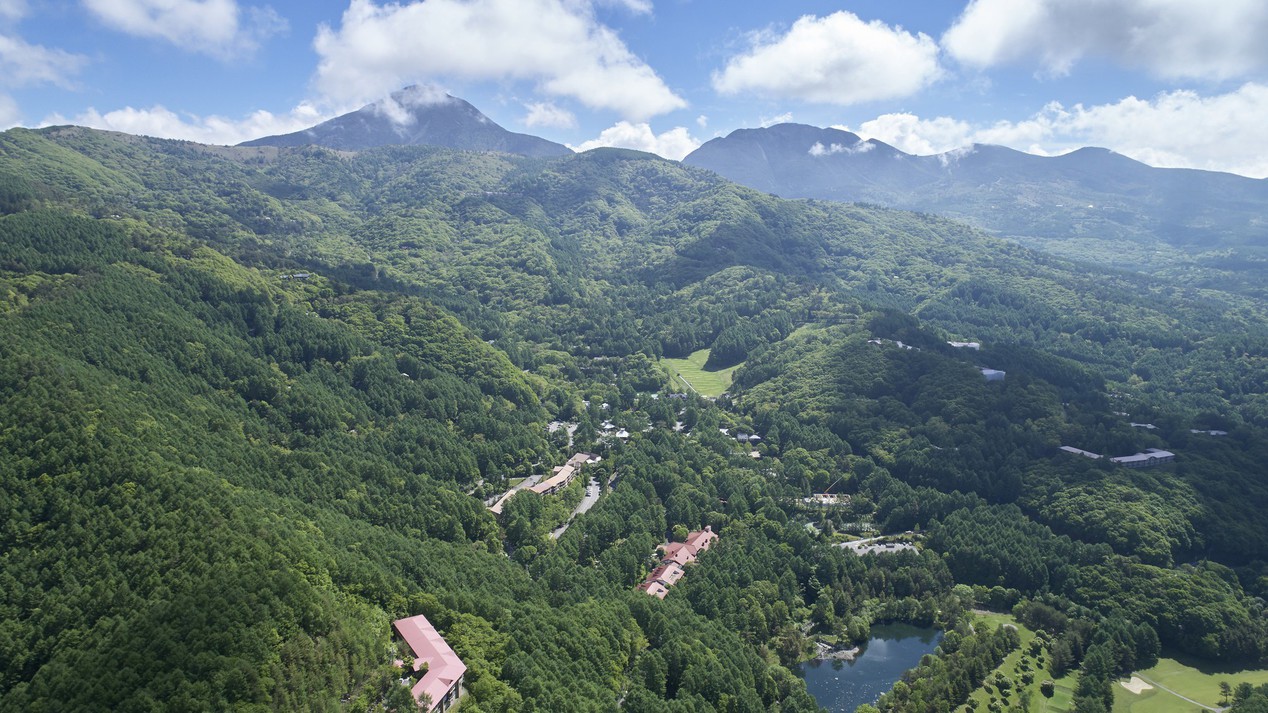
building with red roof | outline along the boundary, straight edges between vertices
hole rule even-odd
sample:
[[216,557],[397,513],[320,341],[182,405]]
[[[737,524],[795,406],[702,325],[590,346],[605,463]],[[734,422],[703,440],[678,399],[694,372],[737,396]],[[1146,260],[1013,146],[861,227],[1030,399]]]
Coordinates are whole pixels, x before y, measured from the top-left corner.
[[688,544],[684,542],[682,543],[669,543],[663,546],[664,554],[663,561],[676,563],[682,567],[695,562],[697,558],[695,550]]
[[638,584],[638,589],[658,598],[663,600],[669,591],[665,585],[658,581],[652,580],[648,580]]
[[648,581],[659,581],[667,587],[671,587],[677,583],[686,572],[679,564],[672,562],[665,562],[653,570],[648,576]]
[[706,550],[718,536],[712,531],[711,526],[707,526],[702,530],[689,533],[686,543],[693,549],[693,554],[698,556],[699,552]]
[[416,675],[426,669],[411,688],[412,695],[421,702],[425,694],[429,700],[428,713],[445,711],[452,707],[461,695],[466,666],[423,614],[395,621],[394,626],[411,650],[415,658],[413,669]]
[[689,533],[685,542],[674,542],[660,546],[664,553],[661,564],[652,571],[638,588],[662,599],[668,592],[668,588],[674,586],[685,574],[685,566],[695,562],[700,552],[706,551],[718,537],[708,525],[702,530]]

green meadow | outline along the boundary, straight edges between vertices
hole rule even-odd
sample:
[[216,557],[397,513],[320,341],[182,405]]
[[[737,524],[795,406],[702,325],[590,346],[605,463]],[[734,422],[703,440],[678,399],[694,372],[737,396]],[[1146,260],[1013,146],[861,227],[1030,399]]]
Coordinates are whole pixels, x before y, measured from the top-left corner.
[[710,350],[706,348],[697,351],[685,358],[672,359],[666,358],[660,360],[669,370],[676,386],[692,390],[706,397],[716,397],[727,391],[732,383],[732,375],[741,364],[718,370],[706,370],[704,366],[709,356]]
[[[1268,683],[1268,670],[1234,670],[1186,659],[1162,658],[1154,667],[1137,672],[1137,676],[1157,686],[1135,695],[1121,686],[1116,686],[1114,713],[1190,713],[1198,709],[1194,704],[1184,700],[1180,696],[1187,697],[1209,708],[1220,707],[1222,702],[1219,685],[1224,681],[1234,688],[1240,683],[1246,682],[1256,686]],[[1161,689],[1158,685],[1174,691],[1178,696]]]

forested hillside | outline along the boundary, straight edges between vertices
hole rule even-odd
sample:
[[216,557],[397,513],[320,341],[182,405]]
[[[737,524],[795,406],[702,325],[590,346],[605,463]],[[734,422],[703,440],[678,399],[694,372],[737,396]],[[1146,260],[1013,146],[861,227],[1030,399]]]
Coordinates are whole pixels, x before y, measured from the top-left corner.
[[[1017,642],[967,626],[971,606],[1014,607],[1043,622],[1066,670],[1086,670],[1083,700],[1103,699],[1110,672],[1129,669],[1166,647],[1246,665],[1266,655],[1268,444],[1268,308],[1256,298],[1090,268],[1028,251],[943,219],[864,206],[784,201],[648,155],[610,149],[550,160],[414,146],[340,152],[320,148],[211,147],[68,128],[0,133],[0,370],[2,383],[0,709],[370,709],[399,707],[389,621],[425,612],[470,668],[461,711],[816,710],[792,667],[820,640],[860,642],[878,620],[936,624],[949,632],[934,682],[881,701],[886,710],[952,709]],[[514,495],[498,521],[483,502],[584,448],[601,454],[599,504],[552,537],[582,496],[580,480],[558,496]],[[709,524],[722,537],[663,603],[636,591],[660,543]],[[740,365],[730,394],[716,401],[675,393],[657,359],[711,348],[709,368]],[[1176,463],[1137,472],[1058,451],[1062,444],[1118,456],[1156,447],[1176,452]],[[860,558],[837,546],[853,532],[907,533],[917,552]],[[830,489],[854,496],[842,510],[807,510],[801,498]],[[755,451],[720,431],[763,434]],[[978,366],[1007,371],[1004,383],[985,382]],[[981,350],[952,349],[949,339],[981,341]]]
[[783,197],[865,202],[936,214],[960,220],[1051,254],[1168,277],[1183,284],[1214,285],[1264,297],[1266,270],[1263,214],[1268,203],[1268,182],[1227,173],[1150,166],[1105,149],[1088,147],[1055,156],[1037,156],[1003,146],[976,144],[935,155],[911,155],[875,139],[863,140],[848,131],[795,124],[782,124],[756,129],[741,129],[707,142],[683,159],[685,164],[712,170],[741,184]]

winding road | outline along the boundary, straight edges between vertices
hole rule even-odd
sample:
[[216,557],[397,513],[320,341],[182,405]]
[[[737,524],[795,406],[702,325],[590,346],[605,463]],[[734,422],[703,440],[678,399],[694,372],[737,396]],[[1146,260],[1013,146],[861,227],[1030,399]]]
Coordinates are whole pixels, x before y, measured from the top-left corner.
[[591,509],[598,501],[601,493],[598,481],[592,476],[587,483],[585,495],[568,519],[561,525],[550,533],[551,539],[557,539],[567,530],[573,519]]

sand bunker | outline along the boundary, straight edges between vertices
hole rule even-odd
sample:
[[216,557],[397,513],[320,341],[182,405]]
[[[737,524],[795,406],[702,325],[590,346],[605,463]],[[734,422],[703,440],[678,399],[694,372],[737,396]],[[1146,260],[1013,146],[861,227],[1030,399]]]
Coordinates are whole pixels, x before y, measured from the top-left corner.
[[1136,676],[1132,676],[1129,682],[1120,681],[1120,683],[1125,689],[1134,694],[1139,695],[1144,691],[1152,689],[1154,687]]

